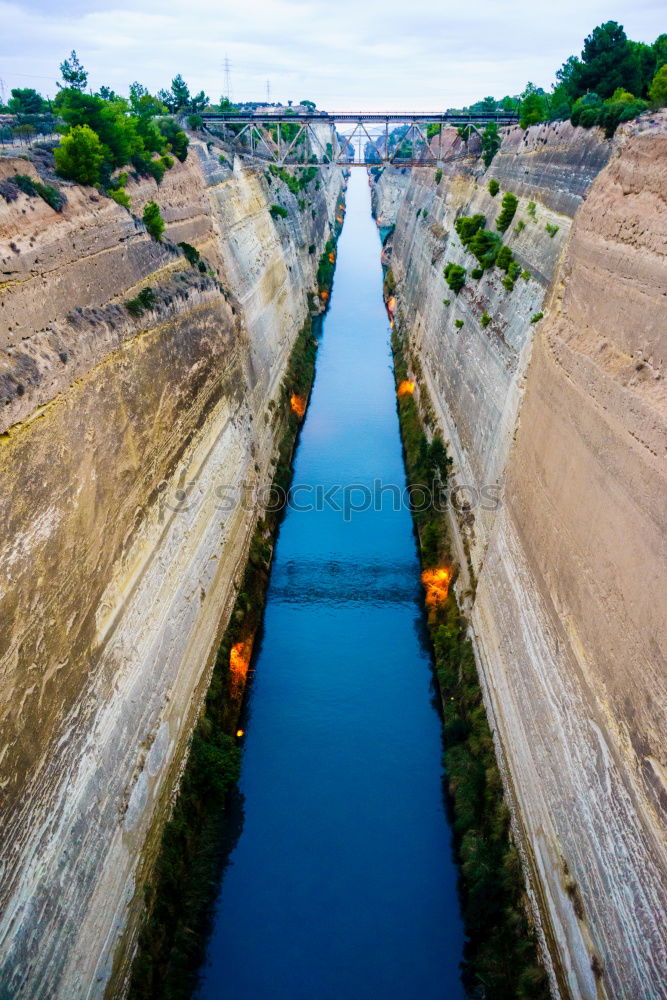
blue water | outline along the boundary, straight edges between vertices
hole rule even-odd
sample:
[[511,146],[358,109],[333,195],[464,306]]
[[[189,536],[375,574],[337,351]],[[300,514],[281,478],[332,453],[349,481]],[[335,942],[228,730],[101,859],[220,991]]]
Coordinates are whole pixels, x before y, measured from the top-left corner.
[[[420,611],[419,567],[409,512],[384,491],[382,505],[349,516],[334,509],[289,510],[280,530],[268,594],[264,632],[251,686],[240,788],[245,800],[243,829],[223,878],[200,991],[200,1000],[341,1000],[448,1000],[463,997],[458,972],[463,936],[441,781],[441,729]],[[316,486],[381,483],[404,489],[405,483],[388,342],[389,330],[381,295],[380,247],[364,171],[352,171],[331,305],[318,354],[316,382],[296,457],[294,483],[304,487],[295,498],[305,508]],[[354,507],[364,500],[361,488],[348,493]],[[333,496],[342,507],[343,489]]]

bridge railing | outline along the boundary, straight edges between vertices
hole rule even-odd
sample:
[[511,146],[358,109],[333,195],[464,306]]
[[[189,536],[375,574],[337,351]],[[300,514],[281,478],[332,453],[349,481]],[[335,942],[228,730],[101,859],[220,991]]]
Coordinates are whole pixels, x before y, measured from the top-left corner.
[[[296,113],[239,112],[203,112],[202,117],[206,126],[223,130],[224,139],[237,151],[277,164],[331,164],[369,166],[381,164],[411,166],[439,161],[442,154],[443,129],[450,126],[466,129],[467,136],[492,122],[502,125],[515,125],[518,116],[503,112],[482,113],[354,112],[310,112]],[[405,128],[399,142],[392,141],[392,133],[396,127]],[[343,131],[347,125],[351,130]]]

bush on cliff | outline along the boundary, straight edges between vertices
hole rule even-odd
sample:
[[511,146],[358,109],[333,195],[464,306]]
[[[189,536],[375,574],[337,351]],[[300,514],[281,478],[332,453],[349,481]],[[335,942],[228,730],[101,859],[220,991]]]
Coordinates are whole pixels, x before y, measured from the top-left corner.
[[496,226],[497,230],[504,232],[508,229],[515,215],[518,205],[518,200],[516,196],[509,192],[503,195],[501,211],[496,222]]
[[489,182],[488,186],[488,190],[491,196],[494,197],[496,196],[500,189],[498,181],[492,178]]
[[444,268],[444,276],[448,286],[457,295],[465,284],[466,276],[466,269],[450,261]]
[[143,220],[147,230],[153,239],[159,242],[161,239],[165,229],[165,223],[161,215],[159,207],[154,201],[149,201],[146,205],[143,212]]
[[287,218],[288,214],[288,210],[282,206],[273,203],[270,207],[269,211],[271,215],[274,219],[283,218]]
[[81,184],[93,186],[99,183],[102,164],[105,156],[102,144],[96,133],[87,125],[74,126],[69,133],[62,139],[60,145],[54,149],[55,164],[57,173],[61,176]]
[[29,175],[17,174],[11,179],[15,183],[17,187],[29,196],[42,198],[47,204],[57,212],[61,212],[66,200],[65,196],[56,188],[50,185],[45,185],[38,181],[33,180]]
[[500,146],[501,140],[496,122],[489,122],[486,126],[482,134],[482,143],[483,159],[485,167],[489,167]]
[[649,88],[649,97],[651,101],[655,106],[660,107],[667,105],[667,63],[657,71]]

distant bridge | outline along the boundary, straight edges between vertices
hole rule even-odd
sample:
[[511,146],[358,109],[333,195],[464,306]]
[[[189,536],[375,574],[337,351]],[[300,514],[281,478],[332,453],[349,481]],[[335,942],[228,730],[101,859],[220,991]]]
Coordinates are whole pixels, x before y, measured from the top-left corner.
[[[441,159],[443,129],[447,126],[464,129],[466,137],[493,122],[500,126],[513,125],[519,120],[516,114],[501,112],[482,113],[382,112],[334,112],[315,111],[307,113],[231,112],[207,112],[202,114],[205,125],[222,133],[234,149],[279,165],[301,163],[323,164],[332,163],[349,166],[368,166],[386,164],[401,166],[436,163]],[[404,133],[397,139],[392,134],[398,128],[405,128]]]

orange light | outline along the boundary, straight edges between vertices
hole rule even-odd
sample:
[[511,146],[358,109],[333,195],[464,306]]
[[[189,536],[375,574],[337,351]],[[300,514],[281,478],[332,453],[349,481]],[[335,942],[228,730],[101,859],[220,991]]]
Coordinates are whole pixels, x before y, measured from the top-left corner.
[[290,399],[290,404],[292,411],[300,418],[304,417],[306,410],[306,400],[300,395],[293,394]]
[[336,216],[336,220],[338,223],[342,223],[343,221],[343,220],[342,216],[338,215],[340,216]]
[[404,380],[400,382],[397,391],[397,395],[401,396],[414,393],[415,387],[415,382],[413,381]]
[[434,609],[443,604],[447,597],[451,575],[450,569],[445,568],[425,570],[421,576],[421,580],[426,590],[425,601],[428,608]]
[[240,738],[244,736],[244,730],[242,729],[238,729],[236,733],[237,738]]
[[327,301],[329,297],[329,295],[328,291],[324,290],[323,289],[320,293],[320,297],[323,301]]
[[394,296],[390,296],[386,304],[388,310],[392,315],[395,311],[396,307],[396,300]]
[[335,253],[331,252],[329,255],[328,260],[329,258],[329,262],[334,263],[335,261]]
[[252,649],[253,639],[252,638],[237,643],[232,646],[230,653],[230,668],[232,675],[233,681],[237,683],[245,681],[249,666]]

